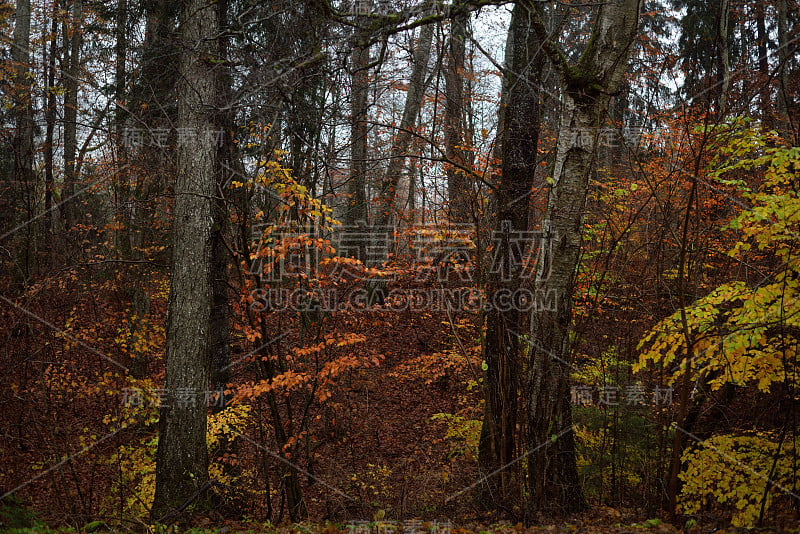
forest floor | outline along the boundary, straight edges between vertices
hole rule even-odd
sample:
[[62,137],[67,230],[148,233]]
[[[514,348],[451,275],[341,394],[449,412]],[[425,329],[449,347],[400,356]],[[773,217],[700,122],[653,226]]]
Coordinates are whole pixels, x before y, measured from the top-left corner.
[[[381,363],[349,371],[320,409],[315,451],[308,459],[304,493],[313,522],[275,527],[253,512],[253,522],[231,522],[213,514],[196,516],[185,527],[200,531],[347,534],[511,534],[525,532],[573,533],[712,532],[724,524],[713,515],[700,522],[685,517],[677,530],[656,513],[636,508],[633,494],[612,505],[590,498],[587,512],[555,524],[543,517],[526,528],[516,510],[505,510],[502,515],[482,511],[476,490],[480,488],[476,455],[482,413],[479,382],[481,374],[480,337],[477,315],[466,313],[369,311],[331,314],[324,327],[328,332],[359,334],[368,341],[347,349],[362,355],[378,355]],[[87,436],[101,435],[104,415],[114,411],[115,396],[91,389],[109,367],[83,346],[64,346],[64,337],[41,321],[30,321],[6,306],[0,313],[7,343],[2,353],[7,370],[0,384],[5,392],[0,450],[5,458],[0,473],[0,489],[25,486],[16,494],[42,525],[85,525],[77,531],[107,531],[101,516],[94,515],[110,495],[114,468],[107,460],[124,441],[109,440],[86,454],[58,463],[66,452],[80,451]],[[77,291],[60,300],[28,302],[27,308],[54,326],[80,322],[85,344],[112,355],[119,332],[119,314],[111,294]],[[24,532],[12,529],[7,516],[0,512],[0,532]],[[163,321],[164,302],[152,305],[155,318]],[[130,521],[133,532],[146,529],[144,522]],[[27,361],[13,360],[18,354],[34,354]],[[285,517],[284,510],[271,509],[272,517]],[[149,371],[158,379],[158,365]],[[249,453],[242,450],[242,463]],[[522,469],[521,462],[509,469]]]

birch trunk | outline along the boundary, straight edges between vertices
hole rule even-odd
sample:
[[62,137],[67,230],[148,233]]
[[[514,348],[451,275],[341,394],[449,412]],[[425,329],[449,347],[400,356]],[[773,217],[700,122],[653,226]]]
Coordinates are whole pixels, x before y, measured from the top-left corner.
[[551,39],[540,16],[534,11],[534,26],[561,80],[562,100],[552,186],[545,218],[549,223],[550,247],[545,247],[537,262],[536,287],[538,295],[545,295],[547,300],[539,303],[531,319],[531,345],[529,353],[527,385],[527,436],[529,511],[557,515],[580,511],[585,505],[577,470],[570,398],[570,378],[572,305],[576,270],[580,257],[586,201],[590,176],[596,153],[598,135],[611,97],[618,89],[628,62],[629,53],[637,31],[641,0],[612,0],[599,6],[589,42],[577,65],[570,65],[563,53]]

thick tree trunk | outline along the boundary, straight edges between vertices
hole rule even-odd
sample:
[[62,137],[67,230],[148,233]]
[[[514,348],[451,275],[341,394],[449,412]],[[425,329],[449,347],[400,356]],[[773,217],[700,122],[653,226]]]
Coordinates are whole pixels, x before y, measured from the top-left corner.
[[[234,177],[233,169],[238,167],[238,154],[233,134],[235,128],[233,107],[232,78],[228,58],[228,17],[229,1],[220,0],[217,5],[219,25],[222,29],[218,38],[220,60],[226,61],[224,73],[218,77],[219,108],[227,111],[220,111],[217,121],[222,130],[222,142],[218,148],[215,196],[213,207],[214,223],[211,236],[211,282],[212,304],[210,322],[210,357],[211,365],[210,390],[221,396],[212,408],[212,412],[217,413],[225,409],[231,396],[225,394],[225,389],[231,380],[230,365],[230,318],[231,312],[229,298],[229,256],[225,241],[228,228],[226,186]],[[240,464],[233,464],[227,459],[236,457],[238,450],[236,440],[221,437],[218,450],[212,452],[212,459],[222,462],[224,474],[234,481],[241,473]],[[218,508],[226,517],[240,518],[244,505],[239,497],[241,493],[235,489],[220,493]]]
[[[176,45],[175,21],[181,3],[169,0],[141,0],[145,18],[145,33],[137,75],[131,91],[129,109],[140,119],[131,126],[151,128],[169,127],[174,124],[176,111],[175,106],[176,99],[175,90],[178,78],[179,49]],[[157,157],[153,157],[155,168],[160,164]]]
[[[29,0],[19,0],[16,5],[12,56],[14,72],[13,106],[16,130],[13,141],[13,179],[16,203],[19,202],[15,219],[15,225],[20,225],[32,220],[35,214],[35,190],[33,130],[33,115],[30,72],[30,36],[31,8]],[[15,281],[22,287],[26,286],[34,270],[35,256],[35,225],[27,224],[17,230],[15,237]]]
[[[345,225],[355,225],[367,222],[368,215],[366,193],[367,151],[367,141],[368,127],[367,123],[369,76],[368,66],[370,61],[369,45],[365,42],[355,42],[351,58],[352,83],[351,90],[351,159],[348,189],[349,194],[348,203],[343,219]],[[359,17],[360,22],[364,23],[364,17]],[[363,39],[363,36],[356,35],[356,39]]]
[[69,36],[69,60],[64,85],[65,89],[64,100],[64,183],[61,200],[65,202],[62,207],[62,219],[66,230],[72,226],[77,211],[71,198],[74,193],[77,178],[75,174],[77,150],[77,121],[79,80],[80,72],[80,53],[83,0],[73,0],[71,18],[71,26]]
[[[218,148],[216,179],[215,183],[214,224],[212,232],[212,276],[211,349],[212,372],[211,377],[211,388],[215,391],[226,386],[230,379],[230,329],[229,276],[228,272],[229,260],[225,239],[227,226],[227,212],[226,185],[235,177],[233,169],[238,167],[238,155],[233,135],[234,128],[232,80],[229,65],[225,63],[225,73],[217,77],[218,83],[219,107],[228,111],[220,111],[216,121],[222,130],[222,141]],[[228,0],[221,0],[217,3],[220,28],[228,29],[227,14],[229,6]],[[228,61],[228,38],[224,32],[218,38],[220,60]]]
[[[520,233],[528,230],[532,191],[536,167],[539,129],[539,86],[544,57],[540,50],[537,36],[531,29],[529,9],[541,9],[527,2],[519,2],[514,7],[508,36],[502,100],[504,108],[499,141],[502,161],[502,172],[495,187],[496,220],[494,226],[494,256],[486,290],[488,302],[494,302],[501,292],[512,294],[521,287],[523,265],[520,250],[531,243]],[[483,426],[479,446],[479,461],[483,476],[489,476],[481,496],[482,502],[503,506],[510,506],[522,488],[520,465],[513,461],[517,454],[516,438],[518,414],[519,376],[521,367],[520,342],[524,321],[519,310],[510,305],[507,309],[490,308],[486,315],[486,334],[483,352],[487,367]]]
[[553,514],[563,514],[581,510],[585,505],[577,470],[571,412],[569,376],[571,353],[569,334],[571,328],[574,279],[580,256],[585,210],[590,174],[596,153],[597,139],[612,94],[617,91],[628,62],[629,52],[636,34],[641,0],[613,0],[600,5],[594,21],[591,38],[577,65],[569,65],[564,55],[549,37],[541,17],[534,11],[534,26],[561,80],[562,101],[552,185],[545,220],[549,222],[550,247],[545,247],[537,262],[536,284],[537,294],[553,298],[552,302],[543,302],[532,315],[527,384],[527,435],[529,511]]
[[161,408],[156,473],[156,488],[151,518],[158,521],[175,509],[194,499],[202,501],[208,480],[208,454],[206,442],[207,407],[205,395],[209,385],[210,365],[210,324],[212,304],[212,254],[213,200],[217,162],[216,128],[211,111],[217,102],[217,36],[219,27],[215,5],[199,0],[187,0],[183,5],[180,30],[184,51],[181,57],[178,108],[178,131],[185,133],[178,137],[173,240],[173,268],[168,309],[165,382],[166,402]]
[[470,216],[469,195],[470,191],[469,182],[463,169],[467,164],[464,154],[464,131],[466,126],[464,119],[464,81],[465,59],[465,42],[467,34],[467,13],[459,13],[451,18],[450,32],[447,43],[447,66],[445,72],[445,101],[444,138],[446,159],[453,164],[445,166],[448,188],[450,220],[454,222],[467,222]]
[[[571,308],[574,289],[574,275],[579,258],[582,235],[583,217],[600,116],[596,108],[597,100],[576,102],[577,95],[566,92],[562,96],[562,108],[553,177],[557,180],[551,191],[548,210],[550,247],[544,247],[537,270],[537,295],[552,296],[553,301],[536,303],[542,307],[532,314],[527,391],[527,438],[530,502],[530,509],[550,514],[560,514],[578,511],[585,506],[577,470],[571,414],[569,380],[571,350],[569,344],[569,334],[572,318]],[[581,132],[590,133],[591,141],[581,142]],[[576,142],[572,139],[572,132],[579,132]],[[600,95],[599,99],[607,101],[608,97]]]
[[[127,0],[119,0],[117,4],[116,22],[115,65],[114,91],[117,104],[114,118],[118,147],[118,174],[117,205],[124,218],[123,228],[119,234],[117,244],[124,256],[134,262],[142,259],[140,249],[142,245],[141,234],[135,219],[136,210],[134,206],[136,199],[133,193],[136,187],[129,187],[130,169],[128,162],[130,153],[125,142],[125,125],[128,114],[123,103],[126,98],[126,85],[127,75],[126,62],[128,42],[126,29],[128,17]],[[150,312],[150,300],[143,278],[145,274],[142,267],[133,265],[126,273],[128,277],[133,317],[131,323],[130,334],[131,338],[141,335],[141,330],[145,324]],[[133,343],[132,356],[129,366],[131,376],[138,379],[144,378],[147,374],[148,362],[148,355],[146,351],[138,351]]]
[[378,226],[383,226],[391,223],[398,204],[398,184],[405,165],[405,160],[412,138],[412,129],[415,125],[421,108],[424,95],[425,77],[430,56],[434,25],[429,24],[422,27],[418,41],[413,54],[413,65],[404,107],[402,118],[391,148],[389,164],[381,184],[380,200],[381,204],[381,211],[377,219]]
[[[120,100],[126,100],[130,117],[123,107],[117,110],[117,127],[120,137],[119,202],[124,223],[119,242],[122,256],[135,262],[143,260],[142,248],[154,237],[148,229],[147,211],[141,206],[157,192],[170,187],[167,177],[173,175],[174,151],[171,147],[152,147],[149,137],[152,132],[171,127],[177,120],[175,107],[179,64],[175,43],[175,19],[181,5],[167,0],[147,0],[142,3],[145,13],[145,37],[140,65],[130,92],[126,91],[126,77],[125,61],[127,42],[119,32],[116,50],[116,91]],[[130,298],[136,319],[131,328],[131,335],[136,337],[150,312],[150,298],[143,280],[149,275],[144,268],[138,266],[128,270]],[[147,351],[133,352],[129,366],[133,377],[141,378],[146,375],[149,363]],[[130,146],[125,143],[125,126],[143,135],[144,146]],[[121,0],[117,19],[121,24],[127,16],[124,12],[126,0]],[[131,172],[134,168],[141,172]]]

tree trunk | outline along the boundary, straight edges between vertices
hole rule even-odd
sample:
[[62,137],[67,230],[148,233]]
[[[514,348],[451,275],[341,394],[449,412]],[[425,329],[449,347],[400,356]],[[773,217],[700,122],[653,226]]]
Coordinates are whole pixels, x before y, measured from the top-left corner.
[[212,261],[213,199],[217,164],[217,145],[212,110],[217,102],[217,37],[219,28],[215,5],[199,0],[187,0],[183,5],[179,35],[184,46],[180,64],[180,80],[178,88],[178,131],[185,134],[178,136],[173,239],[173,268],[168,309],[165,381],[166,403],[161,407],[156,472],[156,488],[151,517],[154,521],[163,520],[171,511],[193,500],[202,502],[208,479],[208,453],[206,443],[207,408],[205,396],[209,384],[210,364],[210,324],[212,304]]
[[[368,127],[367,122],[368,100],[370,51],[368,42],[365,37],[357,34],[351,59],[352,82],[351,93],[351,159],[349,179],[349,195],[347,208],[343,218],[344,224],[351,226],[367,222],[368,215],[366,193],[367,151],[367,141]],[[356,19],[365,24],[365,16]]]
[[446,173],[448,189],[450,220],[454,222],[468,222],[470,215],[470,183],[463,169],[467,163],[463,153],[465,123],[464,118],[464,92],[465,44],[467,33],[467,13],[458,13],[451,18],[450,34],[447,43],[447,66],[445,72],[445,102],[444,137],[446,158],[451,164],[446,166]]
[[[227,219],[227,207],[225,195],[226,184],[235,177],[233,169],[237,168],[237,152],[233,136],[234,128],[232,82],[230,67],[225,63],[225,74],[218,77],[219,108],[227,111],[220,111],[216,121],[222,128],[222,141],[218,148],[214,210],[214,227],[212,231],[212,276],[211,353],[212,369],[211,380],[212,390],[224,388],[230,380],[230,320],[228,254],[225,242]],[[221,28],[228,30],[227,13],[229,6],[228,0],[219,0],[218,5],[218,19]],[[228,58],[228,38],[223,31],[218,38],[220,59],[227,62]]]
[[57,44],[58,39],[57,35],[58,27],[56,15],[58,7],[58,1],[54,0],[52,7],[53,11],[51,23],[48,60],[47,64],[45,121],[46,127],[44,151],[45,166],[45,236],[49,248],[52,233],[54,220],[53,213],[54,157],[54,136],[56,120],[56,92],[55,83]]
[[[117,182],[117,206],[124,220],[122,230],[118,233],[117,244],[124,257],[134,262],[142,260],[140,249],[142,245],[140,229],[136,223],[136,204],[135,186],[130,186],[130,181],[137,179],[131,177],[129,162],[130,153],[125,142],[125,127],[128,112],[123,104],[127,95],[126,86],[127,74],[126,63],[128,42],[126,29],[128,17],[127,0],[119,0],[117,4],[116,21],[115,64],[114,93],[117,104],[114,117],[118,149]],[[132,314],[130,332],[130,338],[142,335],[142,329],[150,312],[150,300],[144,280],[146,275],[142,266],[134,265],[124,273],[128,278],[130,299],[132,306]],[[148,365],[148,352],[135,349],[137,344],[132,344],[132,357],[129,364],[130,374],[134,379],[146,378]]]
[[569,65],[565,56],[550,38],[541,17],[534,11],[534,26],[561,80],[562,100],[552,184],[545,220],[549,222],[550,247],[545,247],[537,262],[536,283],[537,295],[545,295],[548,300],[539,303],[531,319],[531,344],[528,363],[527,392],[528,511],[560,515],[582,510],[585,504],[577,471],[570,399],[570,336],[574,279],[580,256],[585,210],[591,168],[596,154],[597,138],[611,95],[617,91],[628,62],[629,52],[636,34],[641,0],[612,0],[601,5],[594,20],[590,40],[577,65]]
[[[518,2],[513,9],[506,49],[502,104],[504,108],[499,141],[503,172],[495,186],[496,220],[494,226],[494,256],[486,290],[487,302],[495,302],[502,291],[511,295],[520,288],[523,268],[521,250],[529,241],[524,234],[529,226],[531,196],[536,168],[539,130],[539,85],[544,57],[541,53],[537,36],[531,29],[529,9],[542,9],[529,2]],[[508,507],[522,488],[520,465],[512,464],[516,454],[516,431],[518,416],[519,372],[521,368],[520,343],[523,321],[519,309],[510,306],[506,309],[491,308],[486,314],[486,334],[483,352],[487,367],[483,426],[479,446],[479,461],[482,474],[489,477],[480,500]]]
[[[175,90],[178,78],[179,48],[176,44],[175,20],[181,3],[168,0],[141,0],[145,18],[145,33],[139,64],[130,96],[129,109],[137,116],[137,120],[132,126],[150,128],[173,127],[176,112],[175,105],[176,100]],[[152,163],[156,169],[162,164],[163,158],[156,152],[148,163]]]
[[[115,116],[116,132],[118,142],[123,139],[123,132],[125,120],[127,114],[122,103],[125,99],[127,74],[126,64],[127,50],[128,45],[127,36],[127,25],[128,15],[127,0],[118,0],[116,18],[115,68],[115,98],[117,103]],[[126,148],[123,143],[119,143],[123,150]]]
[[77,121],[79,80],[80,72],[80,55],[81,33],[83,0],[73,0],[72,6],[71,25],[69,36],[69,56],[65,82],[64,107],[64,184],[62,194],[62,218],[65,229],[69,229],[74,221],[74,215],[77,211],[74,207],[74,202],[71,198],[74,194],[75,186],[77,179],[75,175],[77,150]]
[[413,54],[413,65],[401,121],[392,145],[389,163],[382,183],[380,196],[381,208],[377,224],[383,226],[390,224],[398,202],[398,186],[405,164],[405,160],[412,138],[412,129],[415,125],[421,108],[424,95],[425,76],[430,55],[434,27],[433,23],[422,26],[418,41]]
[[[211,409],[216,414],[226,408],[230,396],[225,394],[225,389],[231,380],[230,363],[230,318],[231,312],[229,298],[229,256],[225,241],[228,228],[226,186],[234,177],[234,169],[238,167],[238,155],[233,135],[235,130],[233,109],[232,78],[228,61],[228,33],[229,29],[228,18],[229,0],[221,0],[217,3],[219,24],[222,29],[218,38],[220,59],[226,61],[223,75],[219,76],[219,106],[222,110],[217,120],[222,129],[222,142],[218,148],[216,191],[213,208],[214,222],[211,237],[211,281],[212,303],[210,322],[210,357],[211,365],[210,390],[221,396]],[[241,473],[240,464],[232,464],[227,458],[235,458],[238,452],[236,439],[229,440],[223,435],[212,459],[223,462],[223,472],[234,481]],[[221,494],[218,508],[226,518],[240,519],[244,504],[236,488]]]
[[771,77],[769,70],[768,36],[766,28],[765,13],[767,6],[763,4],[753,6],[749,9],[754,9],[755,13],[757,33],[758,66],[759,74],[758,78],[759,88],[759,98],[760,116],[762,123],[766,128],[770,129],[774,128],[774,118],[772,109],[770,93]]
[[16,5],[12,56],[14,72],[13,100],[15,124],[16,128],[13,141],[13,188],[19,207],[14,220],[17,227],[15,238],[15,280],[22,288],[27,285],[33,273],[35,260],[35,225],[26,223],[32,220],[35,214],[35,190],[33,130],[33,115],[30,70],[30,36],[31,8],[29,0],[19,0]]
[[718,94],[717,109],[718,117],[721,119],[726,115],[728,106],[727,101],[730,83],[730,56],[728,35],[729,27],[729,0],[720,0],[718,16],[717,33],[716,39],[717,43],[717,72]]
[[778,0],[778,37],[779,79],[779,105],[783,116],[785,137],[795,144],[800,143],[800,126],[797,122],[798,118],[793,114],[796,108],[793,97],[790,91],[790,83],[789,78],[791,66],[790,61],[791,54],[789,48],[790,44],[788,36],[788,11],[787,0]]
[[[135,82],[129,93],[125,88],[125,43],[118,41],[115,53],[117,62],[116,91],[123,91],[130,116],[120,107],[117,115],[120,134],[119,202],[123,220],[120,242],[122,256],[134,262],[146,259],[141,250],[158,239],[150,230],[147,210],[143,208],[148,199],[171,186],[167,177],[174,174],[174,149],[168,146],[153,148],[148,138],[152,132],[169,129],[177,122],[175,106],[179,59],[175,39],[175,20],[181,4],[162,0],[147,0],[142,3],[145,19],[145,36],[139,66],[134,75]],[[131,336],[139,335],[141,326],[150,313],[150,298],[144,281],[149,275],[143,266],[137,266],[127,271],[132,311],[136,318],[131,327]],[[147,372],[149,358],[147,351],[134,351],[129,365],[132,377],[143,378]],[[143,146],[125,146],[125,125],[143,134]],[[118,7],[118,22],[126,17],[122,3]]]

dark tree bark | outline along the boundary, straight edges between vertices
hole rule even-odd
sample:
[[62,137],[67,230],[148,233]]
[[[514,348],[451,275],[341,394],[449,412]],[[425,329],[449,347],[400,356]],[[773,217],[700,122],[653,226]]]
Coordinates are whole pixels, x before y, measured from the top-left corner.
[[145,18],[145,34],[138,71],[131,92],[129,109],[138,119],[130,126],[152,128],[173,126],[176,115],[175,107],[179,57],[180,51],[176,45],[176,20],[181,3],[168,0],[141,0]]
[[[127,24],[128,18],[128,0],[119,0],[117,4],[116,18],[115,67],[114,92],[117,105],[115,110],[114,121],[118,147],[117,184],[116,200],[118,208],[124,221],[122,230],[119,234],[117,245],[124,257],[134,262],[141,260],[141,234],[136,219],[137,209],[136,205],[135,184],[137,178],[133,177],[129,163],[131,154],[125,142],[125,128],[128,112],[124,103],[127,99],[127,72],[126,63],[128,48]],[[134,316],[131,321],[130,337],[138,336],[150,313],[150,301],[144,281],[146,274],[142,266],[134,265],[126,272],[129,284],[129,292]],[[131,376],[140,379],[146,377],[148,365],[148,355],[146,351],[138,351],[133,343],[131,360],[129,366]]]
[[54,175],[54,136],[56,121],[56,90],[55,86],[56,58],[58,51],[58,25],[56,15],[59,0],[54,0],[52,8],[53,12],[51,24],[48,59],[46,69],[46,97],[45,120],[46,126],[44,152],[45,164],[45,238],[50,244],[50,237],[53,231],[53,197]]
[[[230,379],[230,312],[228,275],[229,257],[225,242],[227,221],[227,207],[225,193],[226,188],[231,179],[235,179],[234,169],[238,167],[236,160],[238,156],[233,136],[234,128],[232,82],[228,62],[224,74],[218,77],[219,85],[218,89],[219,99],[218,106],[221,110],[216,120],[222,131],[222,141],[218,148],[214,210],[214,226],[212,230],[212,278],[211,347],[212,372],[211,377],[211,389],[216,392],[227,385]],[[227,12],[229,5],[228,0],[219,0],[218,5],[218,19],[221,28],[228,29]],[[228,39],[223,31],[218,38],[220,60],[228,61]]]
[[446,47],[447,61],[445,72],[445,102],[444,135],[446,159],[453,164],[446,167],[448,190],[450,220],[454,222],[467,222],[470,217],[470,180],[468,180],[464,170],[468,160],[464,156],[464,132],[466,128],[464,117],[464,99],[465,43],[467,35],[467,13],[458,13],[451,18],[451,25]]
[[204,500],[202,493],[208,486],[208,454],[206,442],[207,407],[205,399],[210,373],[210,325],[212,305],[212,259],[213,199],[217,164],[217,147],[213,109],[217,102],[218,50],[216,40],[219,28],[216,6],[200,0],[188,0],[182,4],[180,39],[184,46],[180,64],[180,79],[178,89],[178,126],[184,134],[178,137],[173,238],[173,268],[168,308],[165,381],[166,403],[160,410],[155,496],[151,514],[152,520],[158,521],[191,500]]
[[[351,159],[348,191],[349,195],[348,204],[342,221],[347,225],[355,225],[367,222],[368,216],[366,193],[367,155],[367,144],[368,126],[367,121],[368,105],[370,48],[364,33],[356,32],[351,60]],[[361,24],[366,24],[366,17],[361,16],[356,19]]]
[[[115,71],[115,86],[114,91],[117,104],[115,116],[116,129],[116,133],[118,141],[123,139],[123,133],[126,115],[125,107],[121,104],[125,100],[127,76],[126,61],[128,45],[127,29],[128,11],[127,0],[118,0],[116,15]],[[122,151],[126,148],[121,142],[120,144]]]
[[534,10],[534,26],[561,81],[562,100],[552,184],[545,220],[549,222],[550,247],[545,247],[537,262],[536,285],[537,293],[553,301],[540,303],[531,318],[531,345],[528,358],[527,399],[528,509],[532,512],[564,515],[586,507],[577,471],[570,401],[569,377],[571,354],[569,334],[571,328],[574,279],[580,256],[585,210],[590,174],[596,153],[597,139],[611,96],[617,91],[628,62],[630,50],[637,32],[641,0],[612,0],[599,6],[588,45],[576,65],[570,65],[563,53],[551,39],[538,12]]
[[[14,72],[13,105],[13,114],[16,127],[13,140],[13,178],[15,198],[18,203],[15,224],[20,225],[32,220],[35,214],[35,189],[33,127],[33,115],[30,70],[30,36],[31,8],[29,0],[21,0],[16,3],[12,56]],[[15,281],[22,287],[26,286],[34,270],[35,258],[35,227],[31,223],[17,229],[15,237]]]
[[792,51],[796,49],[796,45],[789,40],[789,31],[788,4],[787,0],[778,0],[778,45],[779,71],[779,85],[780,89],[778,102],[783,116],[784,124],[783,128],[785,136],[795,144],[800,143],[800,124],[798,123],[797,106],[794,95],[791,90],[790,78]]
[[65,89],[64,100],[64,182],[62,198],[65,202],[62,206],[62,218],[65,229],[70,228],[74,221],[74,202],[71,198],[74,194],[77,177],[75,172],[76,168],[77,144],[77,120],[80,67],[80,50],[82,31],[83,0],[73,0],[71,11],[71,23],[68,44],[65,41],[65,49],[68,45],[69,53],[64,85]]
[[[125,66],[127,38],[118,32],[115,53],[116,66],[115,91],[120,101],[127,101],[127,105],[117,108],[117,128],[119,137],[118,202],[123,222],[119,243],[121,255],[135,263],[145,259],[141,249],[161,239],[149,226],[148,213],[145,207],[150,199],[172,186],[167,177],[173,175],[175,151],[171,146],[154,147],[148,138],[152,132],[171,129],[177,120],[175,107],[179,57],[175,43],[176,18],[181,4],[164,0],[147,0],[142,3],[145,19],[145,36],[138,69],[130,74],[134,82],[129,92],[126,88],[127,74]],[[137,336],[150,314],[151,303],[145,282],[148,276],[146,267],[137,265],[127,271],[129,294],[135,319],[131,326],[131,336]],[[132,377],[141,378],[146,375],[149,363],[147,351],[134,351],[129,365]],[[143,134],[144,147],[126,144],[125,127]],[[121,0],[118,6],[117,21],[122,24],[127,17],[127,0]]]
[[[542,8],[534,2],[518,2],[513,9],[507,42],[503,87],[501,131],[499,139],[502,171],[494,191],[496,214],[493,239],[495,250],[486,290],[487,300],[492,303],[501,292],[512,294],[521,287],[523,263],[518,247],[527,245],[516,236],[528,230],[532,190],[536,168],[539,131],[539,86],[544,57],[540,50],[538,37],[531,27],[530,11]],[[489,477],[480,500],[508,508],[522,488],[520,465],[513,461],[517,453],[516,440],[518,413],[519,377],[521,368],[520,341],[524,321],[519,310],[510,305],[507,309],[491,308],[486,315],[486,335],[483,351],[487,367],[483,424],[479,449],[479,457],[482,474]]]
[[754,10],[756,21],[758,61],[758,73],[760,118],[765,127],[770,129],[774,127],[774,118],[770,94],[770,85],[771,76],[769,70],[768,37],[766,28],[765,11],[767,7],[765,4],[753,6],[749,9]]
[[[218,36],[219,58],[226,62],[224,72],[218,77],[219,113],[217,120],[222,132],[222,141],[218,148],[215,197],[213,206],[214,224],[211,235],[211,281],[212,303],[210,321],[210,357],[211,365],[210,390],[221,396],[211,409],[217,414],[225,408],[230,397],[224,393],[231,379],[230,364],[230,318],[231,312],[229,298],[229,255],[225,240],[228,233],[226,188],[235,175],[233,169],[238,168],[238,154],[233,136],[235,127],[233,107],[232,78],[229,65],[228,24],[229,1],[221,0],[217,4],[219,24],[222,30]],[[234,481],[242,472],[239,464],[232,465],[225,457],[234,458],[238,451],[236,439],[229,440],[223,436],[216,451],[212,451],[212,459],[222,462],[224,473]],[[240,502],[238,488],[218,494],[218,509],[227,517],[240,518],[244,503]]]
[[730,84],[730,51],[728,35],[729,31],[729,17],[730,13],[729,0],[720,0],[719,5],[719,10],[717,14],[717,33],[716,37],[717,59],[717,89],[718,93],[717,104],[717,114],[720,119],[724,117],[728,109],[728,95]]

